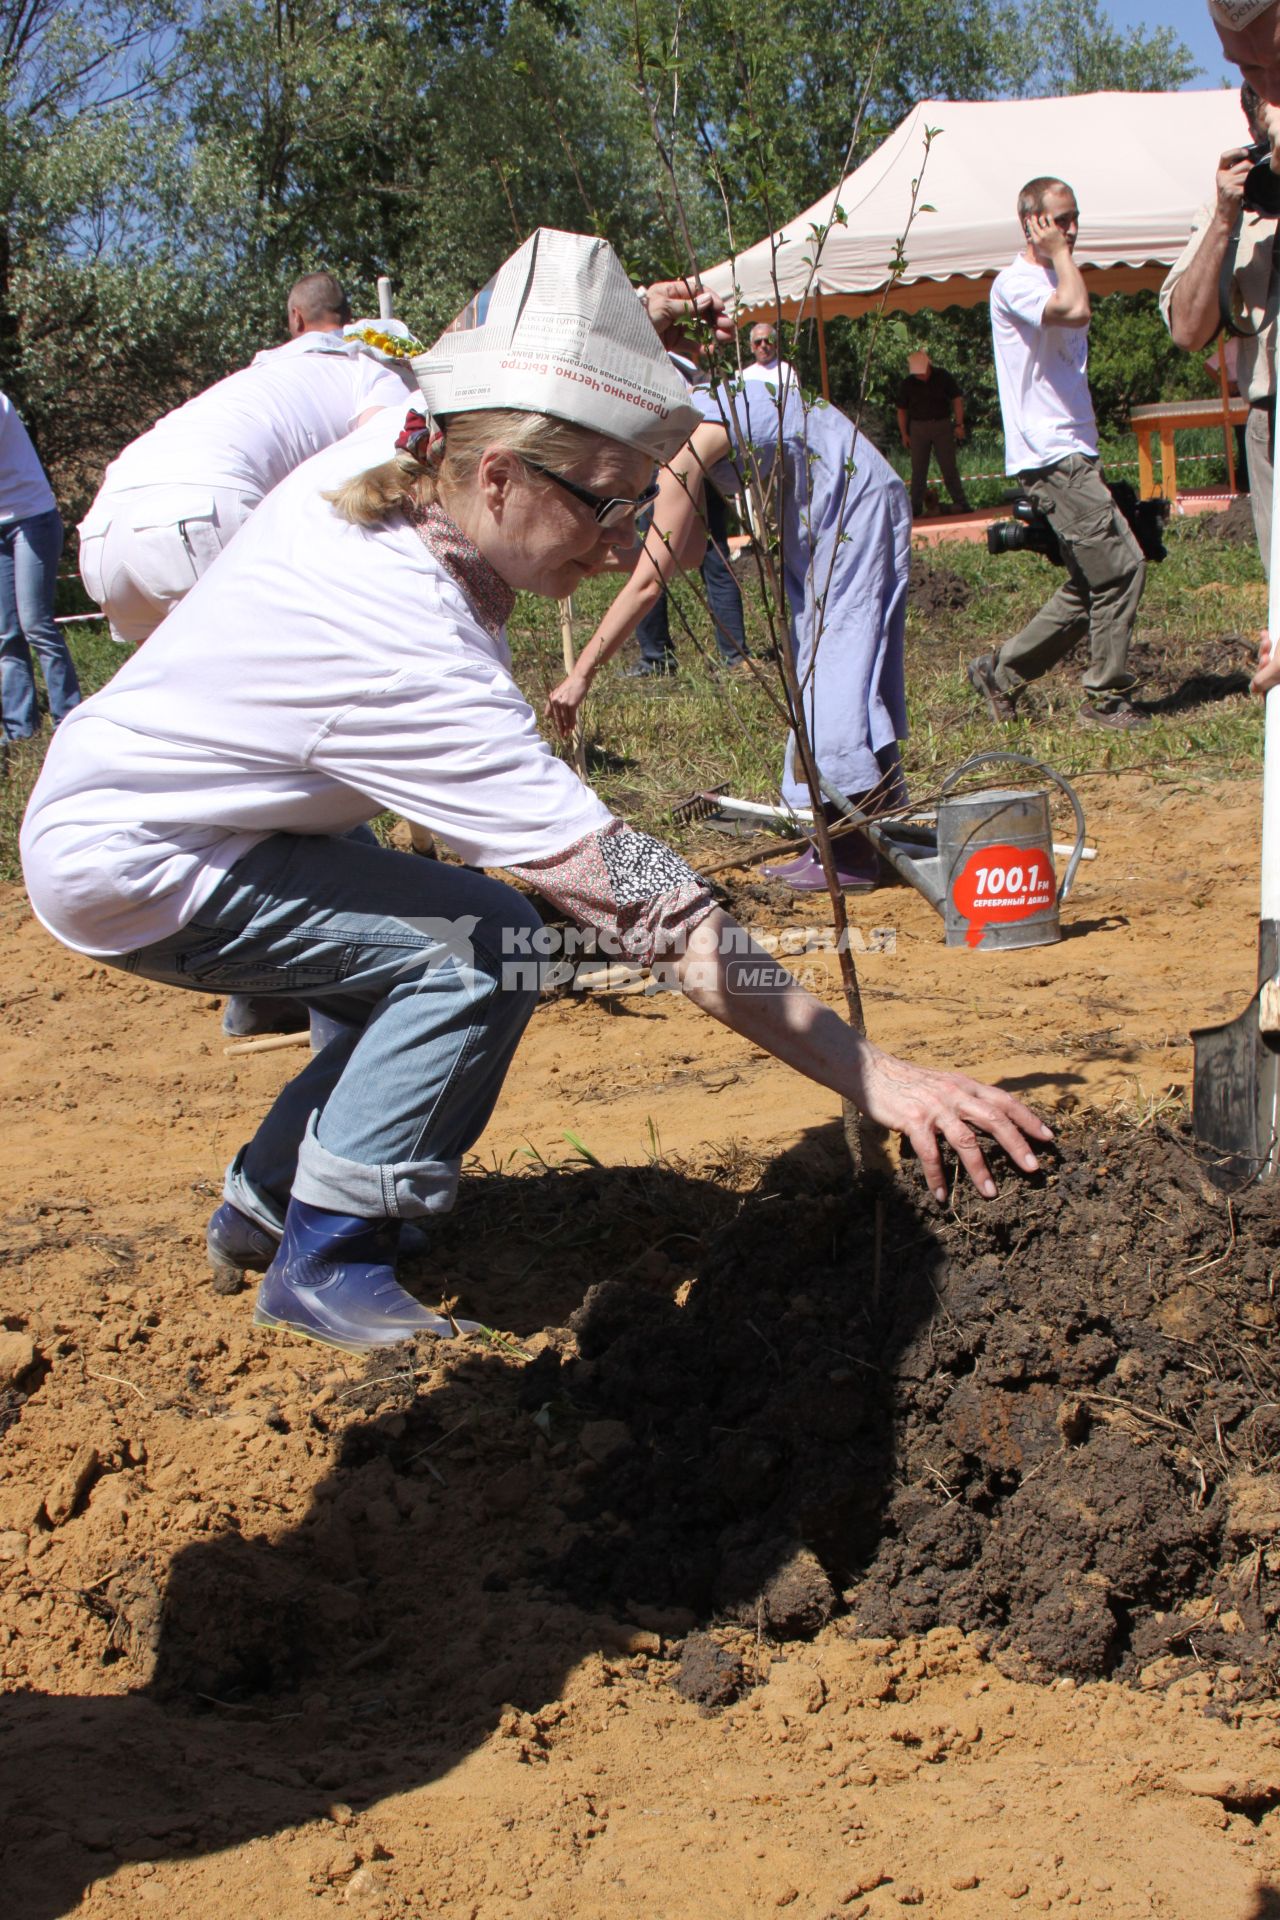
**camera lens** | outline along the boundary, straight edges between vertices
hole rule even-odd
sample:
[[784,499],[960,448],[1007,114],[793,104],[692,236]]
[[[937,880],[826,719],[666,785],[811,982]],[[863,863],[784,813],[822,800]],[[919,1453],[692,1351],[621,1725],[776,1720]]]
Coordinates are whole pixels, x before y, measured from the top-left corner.
[[1269,217],[1280,216],[1280,175],[1272,170],[1269,160],[1264,160],[1252,168],[1245,181],[1243,202],[1245,210]]

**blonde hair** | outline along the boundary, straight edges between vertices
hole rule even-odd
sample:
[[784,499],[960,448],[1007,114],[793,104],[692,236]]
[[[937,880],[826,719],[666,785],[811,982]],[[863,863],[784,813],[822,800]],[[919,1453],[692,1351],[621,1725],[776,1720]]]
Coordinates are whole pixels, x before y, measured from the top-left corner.
[[444,448],[429,466],[404,450],[324,496],[344,520],[369,529],[383,524],[392,514],[408,507],[441,504],[442,491],[459,491],[474,482],[482,454],[489,447],[499,444],[519,456],[558,469],[599,448],[604,436],[582,427],[541,414],[512,410],[487,409],[455,415],[437,422],[444,435]]

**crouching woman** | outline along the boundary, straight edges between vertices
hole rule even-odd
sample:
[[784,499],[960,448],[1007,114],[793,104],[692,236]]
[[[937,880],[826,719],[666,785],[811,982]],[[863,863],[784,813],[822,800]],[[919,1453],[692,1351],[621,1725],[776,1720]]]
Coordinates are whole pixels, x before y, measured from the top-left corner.
[[[401,1287],[394,1268],[401,1229],[452,1206],[462,1158],[485,1125],[534,1002],[522,954],[537,918],[524,895],[473,867],[521,875],[581,923],[608,930],[637,962],[665,959],[695,1004],[912,1141],[934,1192],[944,1194],[938,1137],[949,1139],[983,1192],[994,1192],[976,1134],[989,1133],[1027,1170],[1048,1129],[1012,1095],[887,1057],[784,975],[756,993],[734,993],[735,970],[770,968],[677,853],[625,825],[549,750],[513,677],[503,629],[517,590],[560,598],[634,540],[635,512],[652,491],[655,457],[676,451],[691,423],[642,413],[630,438],[606,437],[572,418],[491,406],[397,429],[378,419],[307,463],[272,493],[229,549],[110,684],[63,722],[30,803],[22,838],[25,877],[38,917],[67,946],[141,977],[203,992],[298,995],[341,1028],[281,1094],[227,1171],[224,1198],[209,1224],[209,1256],[220,1269],[264,1269],[254,1320],[357,1352],[452,1328]],[[469,865],[413,859],[347,835],[385,808],[425,825]],[[654,380],[667,366],[653,333]]]

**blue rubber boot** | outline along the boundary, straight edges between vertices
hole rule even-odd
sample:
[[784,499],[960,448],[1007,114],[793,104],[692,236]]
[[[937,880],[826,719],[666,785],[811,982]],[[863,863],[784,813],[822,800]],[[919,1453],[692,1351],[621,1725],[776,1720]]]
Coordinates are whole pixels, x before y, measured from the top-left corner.
[[238,1292],[247,1271],[264,1272],[274,1258],[278,1245],[278,1237],[269,1232],[231,1203],[224,1201],[210,1218],[206,1233],[206,1252],[215,1292],[228,1295]]
[[[264,1227],[229,1201],[224,1201],[210,1218],[206,1233],[206,1251],[215,1292],[231,1295],[239,1290],[247,1273],[264,1273],[277,1253],[281,1235],[275,1230]],[[398,1255],[407,1258],[423,1258],[430,1248],[428,1231],[416,1222],[405,1222],[400,1225]],[[388,1220],[386,1227],[393,1232],[396,1223]]]
[[444,1338],[483,1330],[478,1323],[451,1319],[426,1309],[400,1286],[394,1273],[395,1221],[367,1219],[331,1212],[291,1198],[278,1251],[260,1285],[254,1316],[255,1324],[285,1330],[349,1352],[367,1352],[407,1342],[426,1332]]

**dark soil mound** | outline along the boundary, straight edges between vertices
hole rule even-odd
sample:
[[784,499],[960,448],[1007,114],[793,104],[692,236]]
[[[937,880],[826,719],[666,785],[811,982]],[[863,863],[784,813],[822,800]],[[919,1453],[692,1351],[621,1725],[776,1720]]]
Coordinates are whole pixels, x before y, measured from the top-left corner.
[[1201,644],[1192,672],[1184,655],[1180,657],[1146,640],[1135,643],[1129,653],[1128,666],[1139,677],[1138,699],[1153,713],[1171,715],[1237,695],[1247,695],[1257,649],[1256,637],[1227,633]]
[[[1280,1266],[1280,1212],[1274,1187],[1226,1199],[1208,1187],[1183,1138],[1155,1127],[1071,1138],[1045,1173],[1030,1182],[1005,1169],[999,1199],[986,1204],[958,1186],[956,1212],[941,1215],[905,1175],[882,1207],[852,1187],[838,1128],[825,1130],[766,1168],[752,1191],[740,1161],[708,1177],[668,1164],[469,1178],[456,1216],[436,1224],[428,1290],[449,1272],[465,1303],[522,1336],[388,1353],[351,1385],[281,1412],[332,1458],[304,1519],[269,1539],[216,1537],[103,1600],[119,1643],[152,1650],[158,1689],[223,1702],[323,1684],[326,1695],[361,1684],[369,1655],[454,1634],[445,1616],[496,1620],[484,1647],[528,1639],[542,1661],[527,1688],[545,1699],[584,1619],[594,1644],[605,1620],[688,1646],[680,1684],[708,1707],[750,1681],[694,1630],[719,1624],[747,1628],[742,1644],[808,1636],[836,1617],[865,1635],[917,1635],[939,1625],[985,1633],[997,1657],[1035,1675],[1172,1678],[1205,1661],[1232,1675],[1232,1700],[1275,1689],[1269,1634],[1280,1611],[1280,1394],[1274,1289]],[[463,1661],[484,1708],[516,1697],[510,1651]],[[407,1552],[405,1531],[434,1515],[438,1539]]]
[[1237,494],[1224,511],[1198,514],[1192,520],[1181,522],[1178,531],[1181,538],[1192,538],[1204,544],[1232,546],[1252,546],[1256,539],[1250,499],[1247,494]]
[[1235,497],[1228,508],[1220,515],[1203,517],[1215,519],[1218,537],[1224,544],[1249,546],[1255,542],[1256,536],[1251,503],[1248,495],[1241,494]]
[[679,1606],[793,1635],[812,1631],[838,1607],[865,1633],[915,1634],[942,1623],[989,1631],[997,1648],[1046,1675],[1131,1674],[1164,1654],[1172,1678],[1182,1657],[1267,1662],[1265,1636],[1280,1603],[1273,1532],[1280,1529],[1280,1387],[1274,1356],[1280,1224],[1274,1193],[1254,1192],[1227,1204],[1207,1187],[1182,1141],[1153,1131],[1073,1142],[1070,1158],[1035,1185],[1008,1176],[996,1203],[961,1200],[959,1217],[937,1222],[897,1200],[887,1205],[878,1282],[871,1254],[875,1230],[865,1202],[846,1193],[838,1165],[816,1181],[812,1155],[775,1169],[681,1306],[615,1281],[596,1285],[572,1320],[579,1356],[543,1354],[524,1379],[524,1398],[590,1421],[621,1421],[633,1442],[591,1475],[576,1506],[577,1539],[543,1577],[578,1598],[621,1608]]
[[938,563],[929,561],[917,553],[912,556],[911,574],[908,596],[909,607],[924,620],[934,619],[945,614],[963,611],[970,603],[972,592],[968,582],[956,571]]

